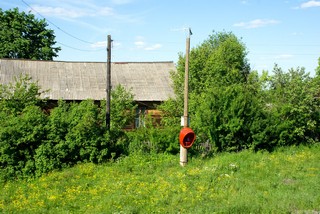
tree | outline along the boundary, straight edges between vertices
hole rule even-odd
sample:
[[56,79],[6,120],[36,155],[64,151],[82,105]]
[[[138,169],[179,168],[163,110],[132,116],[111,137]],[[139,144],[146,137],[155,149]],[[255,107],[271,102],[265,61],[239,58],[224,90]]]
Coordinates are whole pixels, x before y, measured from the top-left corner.
[[[208,36],[210,37],[197,47],[191,50],[189,59],[189,71],[190,75],[189,82],[189,91],[196,94],[200,93],[216,84],[223,85],[228,85],[240,82],[245,82],[250,69],[246,56],[247,54],[245,45],[231,32],[218,32]],[[177,69],[177,73],[173,75],[174,84],[174,88],[177,95],[183,96],[183,83],[184,79],[185,57],[180,54]]]
[[[214,33],[206,40],[197,47],[191,50],[189,59],[190,59],[189,71],[190,75],[189,84],[189,114],[191,118],[191,125],[197,133],[198,141],[203,142],[209,141],[217,150],[238,150],[248,147],[251,141],[250,136],[250,131],[254,121],[250,119],[259,113],[258,103],[255,99],[255,95],[259,87],[257,86],[257,74],[250,74],[250,67],[246,57],[247,54],[245,45],[232,33],[221,32],[219,33]],[[172,118],[178,118],[182,115],[183,83],[184,77],[185,57],[180,55],[177,67],[177,73],[172,75],[176,97],[177,106],[175,111],[173,101],[167,102],[161,107],[167,117],[171,113],[179,113],[175,115],[171,115]],[[166,119],[164,121],[175,121]]]
[[267,118],[264,130],[256,136],[260,135],[260,140],[258,147],[270,149],[279,146],[295,145],[312,143],[318,140],[319,126],[319,101],[318,96],[319,92],[319,82],[316,78],[311,78],[304,68],[289,69],[289,71],[285,72],[279,67],[276,64],[273,70],[273,75],[268,77],[265,82],[266,82],[268,86],[265,91],[264,98],[264,112]]
[[59,47],[54,47],[55,43],[56,45],[54,31],[46,28],[48,25],[44,19],[40,20],[36,19],[34,15],[30,13],[19,12],[18,8],[13,8],[15,9],[4,11],[0,10],[0,58],[20,58],[25,59],[48,60],[53,60],[53,57],[58,57],[57,53],[62,49]]
[[40,99],[40,96],[43,92],[37,83],[32,81],[31,77],[27,75],[21,75],[14,78],[14,83],[10,83],[7,85],[0,85],[0,111],[8,113],[16,114],[20,114],[26,107],[31,106],[37,106],[41,107],[45,104],[46,100]]

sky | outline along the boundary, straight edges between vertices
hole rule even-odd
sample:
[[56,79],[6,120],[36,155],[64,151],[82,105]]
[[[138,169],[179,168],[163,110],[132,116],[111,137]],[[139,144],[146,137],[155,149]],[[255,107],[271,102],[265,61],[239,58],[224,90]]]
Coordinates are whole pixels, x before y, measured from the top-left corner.
[[31,12],[39,19],[46,19],[49,28],[55,31],[57,45],[63,48],[54,60],[65,61],[92,61],[103,62],[107,60],[107,35],[112,37],[111,62],[118,62],[172,61],[176,63],[178,59],[179,53],[185,53],[188,28],[192,29],[191,42],[191,48],[197,47],[211,35],[215,32],[232,32],[244,43],[248,52],[247,58],[252,70],[256,70],[260,73],[264,70],[271,72],[276,63],[285,71],[291,68],[305,67],[306,71],[313,75],[317,66],[320,55],[320,0],[44,0],[0,0],[0,6],[2,10],[6,10],[18,7],[20,11]]

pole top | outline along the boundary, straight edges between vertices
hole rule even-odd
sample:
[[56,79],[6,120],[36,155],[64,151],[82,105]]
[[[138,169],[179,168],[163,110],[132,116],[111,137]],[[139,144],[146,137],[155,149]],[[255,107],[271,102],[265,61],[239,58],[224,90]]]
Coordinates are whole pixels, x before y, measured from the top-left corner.
[[189,28],[189,38],[192,34],[193,36],[193,34],[190,27]]

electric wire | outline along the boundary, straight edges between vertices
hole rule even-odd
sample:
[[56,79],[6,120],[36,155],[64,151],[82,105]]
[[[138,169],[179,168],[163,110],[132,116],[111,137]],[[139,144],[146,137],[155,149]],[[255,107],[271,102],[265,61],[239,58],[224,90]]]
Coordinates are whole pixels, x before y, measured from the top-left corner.
[[87,41],[77,37],[66,31],[62,29],[54,23],[46,18],[36,10],[32,7],[26,2],[23,0],[21,0],[23,3],[33,11],[43,18],[44,19],[49,23],[54,26],[59,30],[69,36],[75,39],[84,43],[90,44],[94,44],[93,42]]
[[[44,19],[49,23],[65,34],[75,39],[84,43],[93,45],[94,43],[80,38],[72,34],[61,28],[57,25],[48,19],[46,18],[40,13],[36,10],[24,0],[20,1],[24,4],[37,14]],[[252,46],[291,46],[289,47],[297,46],[301,47],[302,46],[320,46],[320,45],[316,44],[317,45],[305,44],[307,45],[299,44],[292,45],[288,44],[273,44],[269,45],[263,44],[250,44],[252,45],[247,45],[247,47]],[[74,50],[86,52],[97,52],[105,50],[106,49],[90,50],[86,49],[82,49],[70,46],[60,42],[56,42],[59,44]],[[277,54],[271,53],[255,53],[251,52],[251,54],[260,55],[275,55]],[[159,52],[167,52],[167,50],[146,50],[144,51]],[[317,54],[310,53],[304,54],[300,53],[298,54],[291,54],[294,55],[319,55]],[[120,42],[135,42],[135,40],[117,40]],[[167,44],[178,44],[181,42],[168,42],[168,41],[164,43]],[[153,43],[156,41],[147,41]]]
[[65,44],[60,42],[55,42],[57,43],[68,48],[79,51],[86,52],[96,52],[105,51],[106,49],[105,48],[103,49],[94,50],[84,49],[76,48]]

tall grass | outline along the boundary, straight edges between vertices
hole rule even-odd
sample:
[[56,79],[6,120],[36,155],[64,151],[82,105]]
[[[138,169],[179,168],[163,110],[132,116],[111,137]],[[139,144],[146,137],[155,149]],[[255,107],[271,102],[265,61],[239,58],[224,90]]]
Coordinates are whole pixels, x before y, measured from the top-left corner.
[[179,167],[179,157],[165,154],[157,155],[133,155],[104,165],[82,164],[60,172],[52,172],[38,179],[26,181],[14,181],[6,183],[1,186],[0,199],[0,213],[7,213],[215,213],[308,213],[320,212],[320,145],[309,147],[293,147],[280,150],[270,153],[264,152],[254,153],[250,151],[245,151],[237,153],[221,153],[210,159],[192,158],[186,167]]

